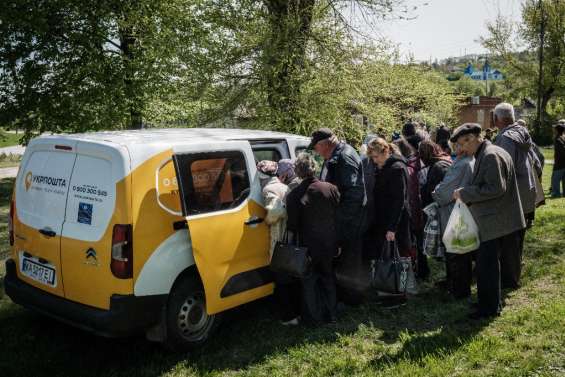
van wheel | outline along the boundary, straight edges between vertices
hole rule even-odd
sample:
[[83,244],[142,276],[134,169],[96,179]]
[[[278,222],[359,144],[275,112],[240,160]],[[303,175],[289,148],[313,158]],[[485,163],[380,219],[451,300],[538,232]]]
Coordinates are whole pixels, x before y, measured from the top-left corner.
[[220,322],[220,315],[208,315],[206,312],[206,306],[204,289],[201,282],[195,275],[184,277],[181,281],[177,283],[170,297],[167,308],[167,338],[166,343],[168,347],[175,351],[180,351],[194,349],[204,344],[218,327]]

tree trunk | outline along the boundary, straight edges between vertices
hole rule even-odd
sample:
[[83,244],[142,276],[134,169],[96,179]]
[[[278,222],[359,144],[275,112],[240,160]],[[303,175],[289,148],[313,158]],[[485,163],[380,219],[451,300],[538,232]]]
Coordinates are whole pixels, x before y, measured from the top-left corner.
[[293,129],[301,122],[298,109],[300,93],[303,82],[301,75],[304,68],[305,54],[311,26],[314,8],[315,0],[263,0],[269,13],[270,33],[264,53],[264,65],[267,87],[267,100],[278,121],[274,124],[278,128],[288,130]]
[[142,115],[140,109],[140,100],[138,91],[136,89],[136,84],[134,79],[135,75],[134,58],[135,60],[134,49],[136,39],[132,32],[131,28],[125,28],[120,30],[120,48],[122,53],[124,70],[124,89],[126,98],[129,104],[130,119],[128,129],[142,129]]

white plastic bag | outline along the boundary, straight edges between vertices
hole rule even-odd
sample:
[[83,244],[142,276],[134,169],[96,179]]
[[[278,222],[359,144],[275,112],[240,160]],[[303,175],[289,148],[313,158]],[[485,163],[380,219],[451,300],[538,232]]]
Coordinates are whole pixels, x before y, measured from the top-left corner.
[[469,209],[462,201],[458,199],[455,204],[450,216],[442,239],[445,245],[447,252],[457,254],[464,254],[472,251],[478,249],[480,244],[478,227]]

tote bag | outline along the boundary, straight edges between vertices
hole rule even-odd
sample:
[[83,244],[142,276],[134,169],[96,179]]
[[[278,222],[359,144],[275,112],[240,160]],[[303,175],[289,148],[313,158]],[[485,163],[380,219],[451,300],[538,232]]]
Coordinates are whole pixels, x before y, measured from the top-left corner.
[[308,273],[310,263],[309,262],[308,251],[306,247],[302,247],[288,243],[288,232],[286,232],[282,242],[277,242],[274,249],[270,266],[271,270],[277,273],[285,274],[303,279]]
[[373,288],[379,291],[394,294],[402,294],[406,292],[406,287],[408,280],[408,264],[401,261],[396,243],[388,241],[384,243],[381,255],[374,265],[372,284]]

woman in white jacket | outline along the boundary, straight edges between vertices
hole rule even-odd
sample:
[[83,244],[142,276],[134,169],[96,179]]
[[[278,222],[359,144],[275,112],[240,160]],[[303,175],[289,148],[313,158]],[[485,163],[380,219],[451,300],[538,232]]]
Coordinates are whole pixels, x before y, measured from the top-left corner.
[[273,161],[264,160],[258,163],[257,168],[262,189],[262,195],[267,213],[265,221],[270,227],[270,254],[272,255],[276,243],[283,240],[284,235],[286,228],[286,217],[285,200],[289,190],[288,186],[280,181],[276,174],[279,165]]
[[[277,176],[278,166],[277,162],[264,160],[258,163],[257,168],[262,190],[262,194],[267,212],[265,221],[270,227],[270,251],[271,257],[276,243],[283,240],[286,230],[286,221],[287,217],[285,204],[286,196],[290,190],[288,186],[282,182]],[[299,316],[301,308],[300,299],[300,282],[288,276],[280,274],[275,274],[275,288],[274,297],[278,312],[283,325],[297,325],[299,322]]]

